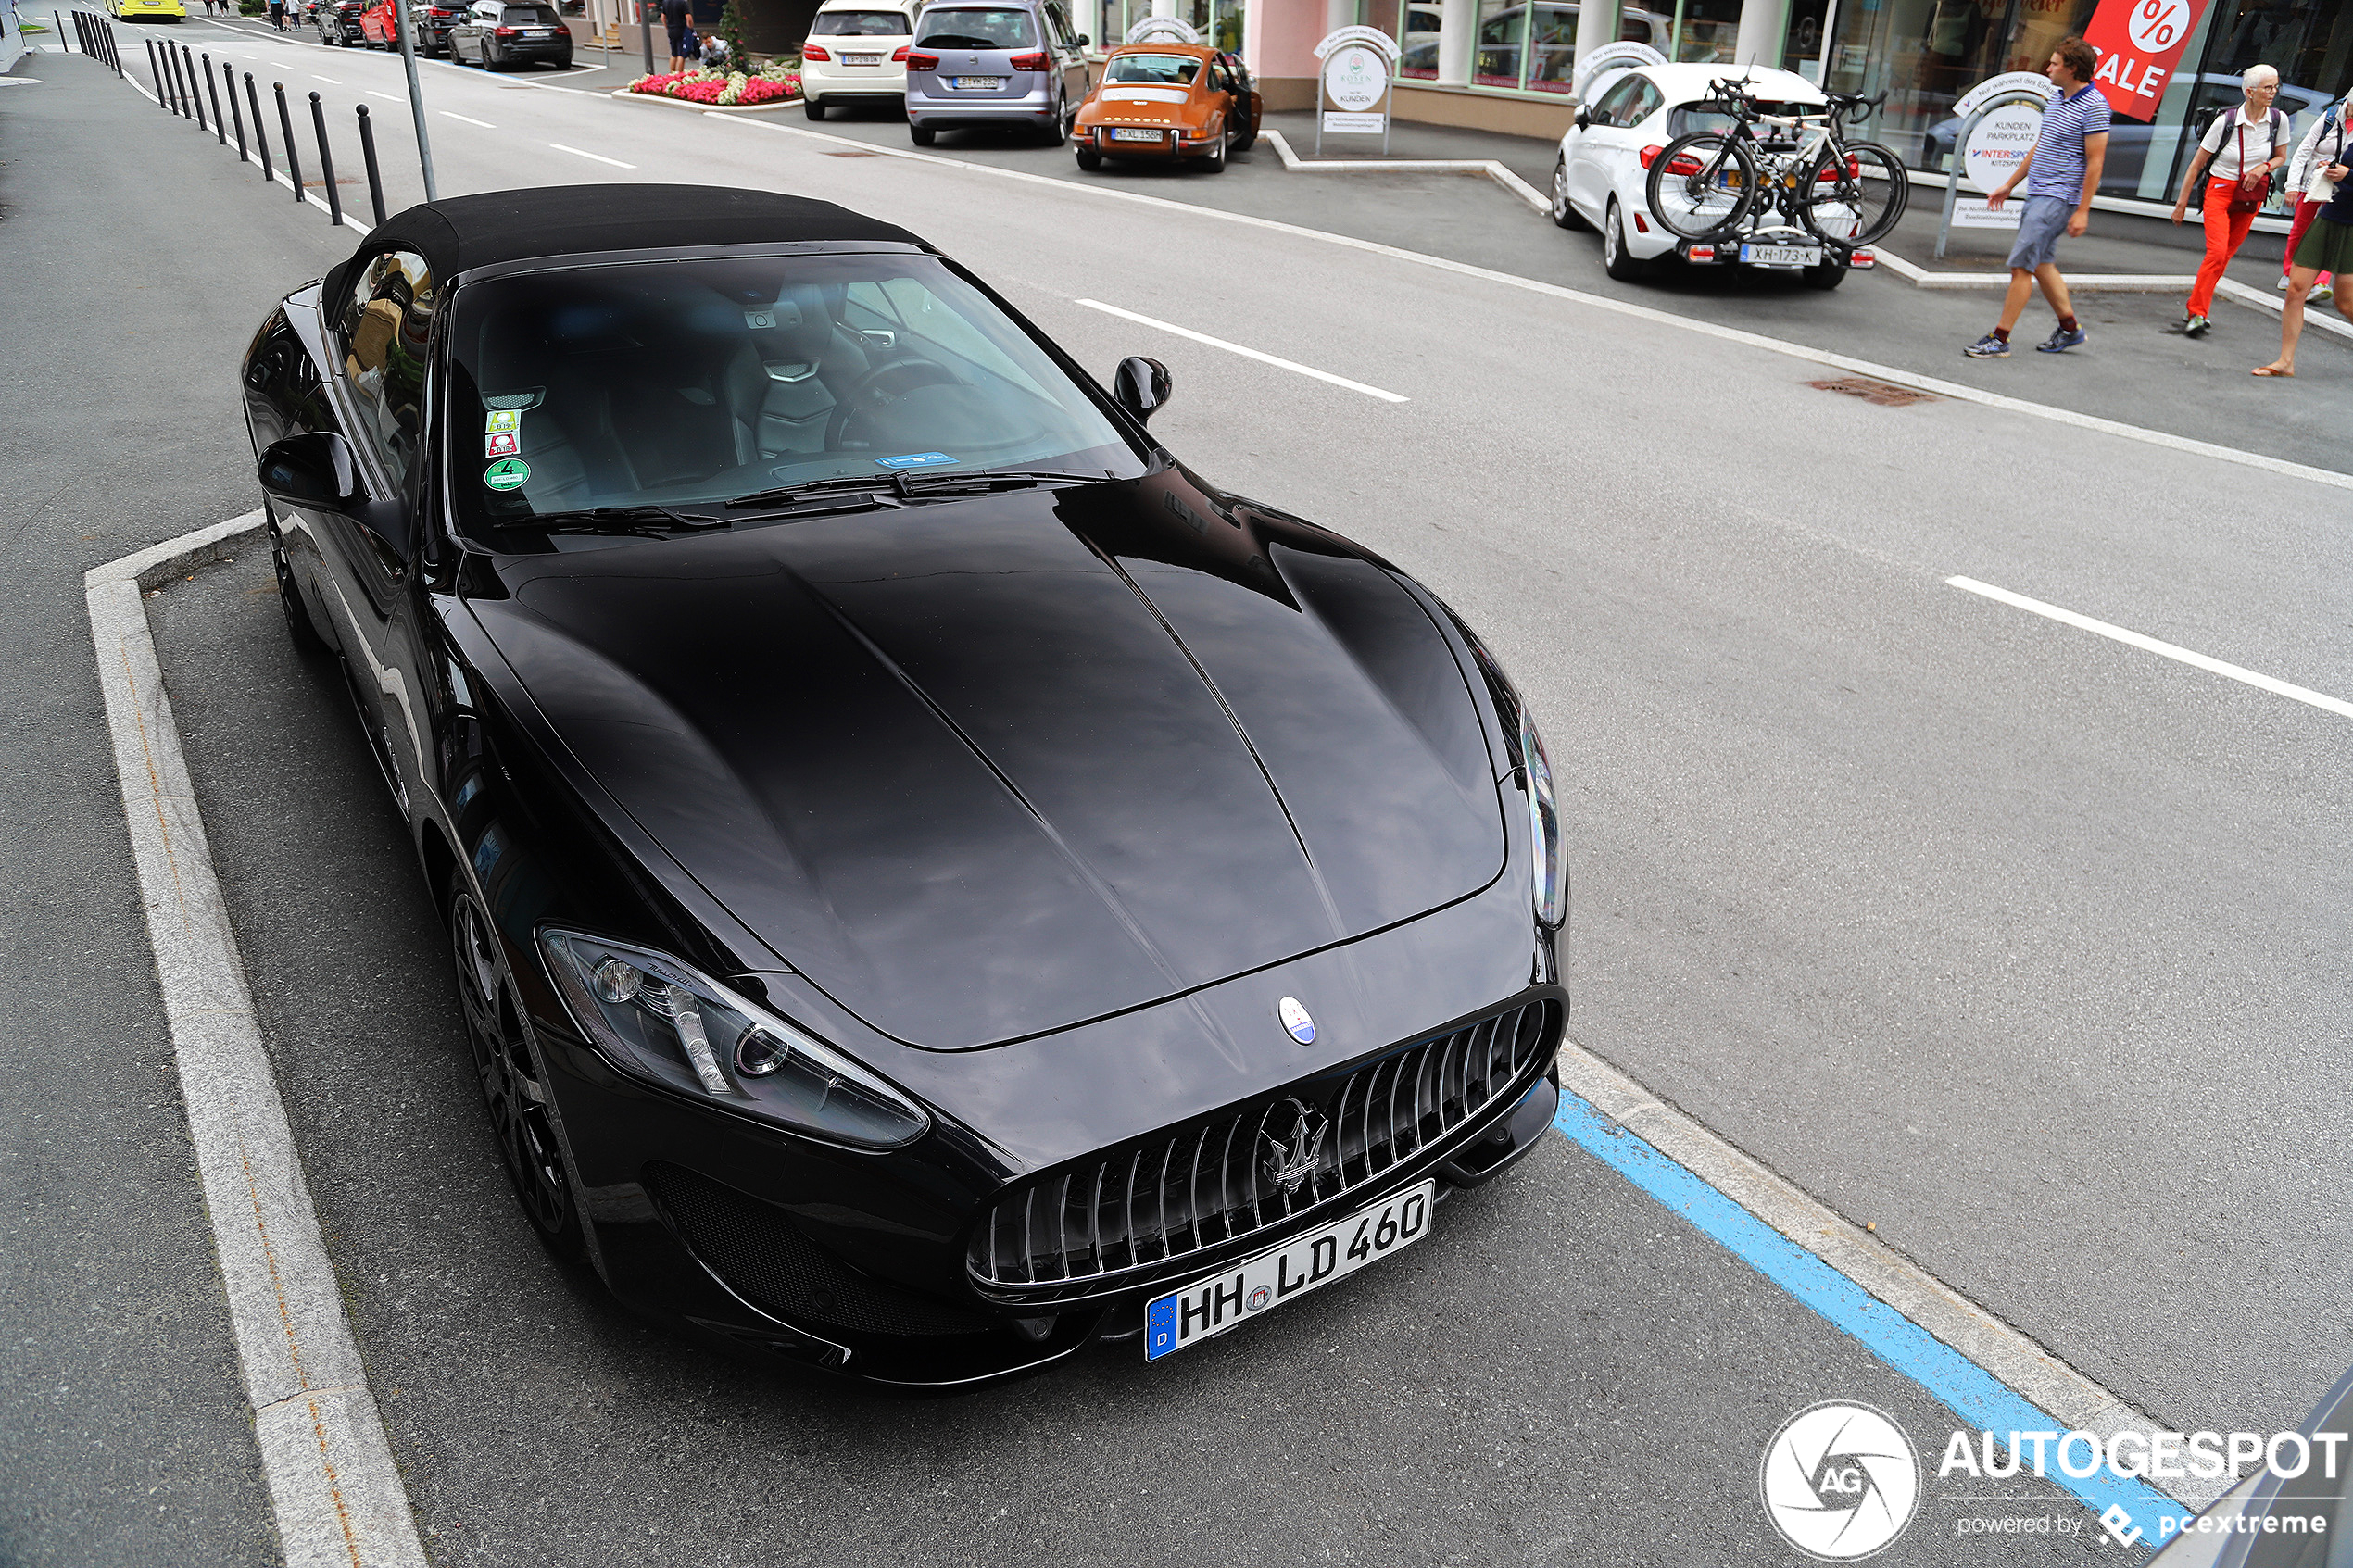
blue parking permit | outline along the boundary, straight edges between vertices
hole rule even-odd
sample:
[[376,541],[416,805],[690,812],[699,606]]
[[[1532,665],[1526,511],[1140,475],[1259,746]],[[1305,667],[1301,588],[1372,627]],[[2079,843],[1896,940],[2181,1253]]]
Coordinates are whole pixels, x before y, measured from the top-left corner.
[[912,469],[956,463],[960,460],[939,451],[882,458],[875,459],[879,466],[894,470]]

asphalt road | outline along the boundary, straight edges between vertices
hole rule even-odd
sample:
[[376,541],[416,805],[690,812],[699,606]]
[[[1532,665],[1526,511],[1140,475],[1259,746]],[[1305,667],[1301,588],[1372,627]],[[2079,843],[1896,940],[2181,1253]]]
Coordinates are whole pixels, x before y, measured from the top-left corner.
[[[1542,713],[1575,826],[1574,1034],[1593,1049],[2140,1406],[2183,1426],[2289,1425],[2353,1356],[2342,1206],[2347,1148],[2332,1059],[2346,1017],[2345,721],[1951,590],[1963,573],[2338,696],[2350,694],[2342,491],[1960,401],[1882,408],[1812,390],[1819,367],[1550,295],[1282,232],[645,107],[437,69],[431,101],[487,124],[436,135],[445,192],[586,178],[712,179],[825,195],[936,237],[1101,371],[1127,351],[1164,358],[1179,391],[1156,428],[1213,480],[1345,528],[1419,574],[1483,630]],[[1148,1561],[1305,1553],[1484,1562],[1780,1560],[1754,1501],[1755,1456],[1780,1420],[1816,1398],[1867,1398],[1933,1444],[1951,1420],[1881,1364],[1567,1145],[1446,1212],[1428,1248],[1148,1375],[1109,1350],[1054,1378],[944,1406],[887,1406],[719,1364],[626,1319],[538,1257],[508,1204],[461,1072],[434,930],[345,717],[288,654],[249,558],[152,602],[218,859],[362,1346],[434,1550],[449,1562],[993,1561],[1046,1554]],[[0,366],[47,363],[69,337],[88,363],[71,381],[6,375],[8,751],[0,790],[18,1060],[69,1041],[72,1066],[5,1112],[21,1191],[5,1265],[12,1482],[1,1553],[34,1562],[140,1561],[145,1516],[125,1474],[168,1474],[182,1561],[254,1561],[257,1493],[168,1073],[81,628],[79,570],[253,505],[224,371],[274,293],[346,250],[351,238],[82,62],[37,60],[48,87],[0,98],[12,295]],[[1609,295],[1580,245],[1466,180],[1338,186],[1238,164],[1214,200]],[[2143,421],[2205,438],[2343,420],[2341,351],[2314,342],[2305,378],[2271,404],[2138,348],[1993,367],[2158,405]],[[1808,342],[1832,308],[1868,324],[1867,358],[1944,332],[1951,302],[1868,277],[1833,295],[1728,287],[1682,312]],[[1088,308],[1092,298],[1406,395],[1390,405]],[[396,61],[270,44],[268,65],[394,93]],[[92,145],[118,148],[94,204],[55,177]],[[129,1039],[151,1091],[98,1092]],[[1956,1560],[1926,1521],[1892,1560]],[[2037,1561],[2065,1545],[2014,1539],[1965,1559]],[[1202,182],[1161,177],[1148,193],[1199,203]]]

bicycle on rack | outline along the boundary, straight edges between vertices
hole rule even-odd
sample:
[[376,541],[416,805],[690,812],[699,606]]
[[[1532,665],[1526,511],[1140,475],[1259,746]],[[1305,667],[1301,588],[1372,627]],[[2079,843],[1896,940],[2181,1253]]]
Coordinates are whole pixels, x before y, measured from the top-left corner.
[[1711,81],[1713,105],[1731,122],[1728,130],[1693,132],[1673,141],[1651,159],[1646,190],[1651,215],[1671,234],[1686,242],[1711,242],[1735,232],[1755,218],[1795,222],[1841,255],[1873,243],[1892,231],[1908,205],[1909,179],[1897,156],[1881,144],[1844,137],[1843,120],[1866,119],[1887,97],[1829,93],[1822,113],[1767,114],[1757,104],[1746,81]]

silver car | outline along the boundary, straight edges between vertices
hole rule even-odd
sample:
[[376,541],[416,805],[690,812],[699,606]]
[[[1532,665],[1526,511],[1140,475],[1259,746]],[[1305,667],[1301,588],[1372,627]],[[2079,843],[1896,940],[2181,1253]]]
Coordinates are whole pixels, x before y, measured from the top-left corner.
[[986,4],[948,2],[927,6],[919,15],[907,61],[905,104],[912,142],[929,146],[941,128],[1003,125],[1031,128],[1050,145],[1062,145],[1088,87],[1084,50],[1089,38],[1072,31],[1058,0]]

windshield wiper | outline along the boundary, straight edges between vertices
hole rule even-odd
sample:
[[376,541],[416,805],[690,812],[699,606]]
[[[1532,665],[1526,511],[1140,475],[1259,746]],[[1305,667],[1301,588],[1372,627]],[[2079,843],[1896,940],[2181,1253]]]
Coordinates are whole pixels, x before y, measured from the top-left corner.
[[630,506],[564,510],[492,523],[496,529],[544,528],[552,533],[634,533],[659,538],[664,531],[697,531],[730,527],[733,520],[681,512],[653,503]]
[[1111,477],[1107,470],[1002,470],[959,473],[898,471],[887,474],[841,476],[751,493],[730,499],[723,505],[731,509],[786,505],[845,492],[866,491],[880,504],[888,505],[930,495],[978,494],[1049,483],[1101,483]]

